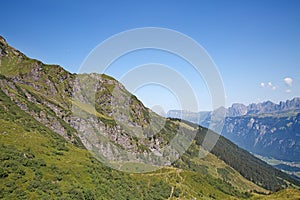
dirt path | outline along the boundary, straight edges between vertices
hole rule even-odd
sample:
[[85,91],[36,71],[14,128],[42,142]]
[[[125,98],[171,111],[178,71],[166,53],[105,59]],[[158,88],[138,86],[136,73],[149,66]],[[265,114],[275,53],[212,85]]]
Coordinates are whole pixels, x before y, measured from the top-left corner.
[[169,198],[167,199],[171,199],[172,196],[174,191],[174,187],[172,186],[171,192]]

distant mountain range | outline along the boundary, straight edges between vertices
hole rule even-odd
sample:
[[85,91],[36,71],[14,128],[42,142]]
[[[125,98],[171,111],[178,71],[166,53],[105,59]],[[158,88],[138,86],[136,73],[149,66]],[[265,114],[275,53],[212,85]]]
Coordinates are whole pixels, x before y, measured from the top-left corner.
[[298,98],[291,99],[293,100],[282,101],[278,104],[268,101],[262,103],[258,103],[258,104],[253,103],[247,106],[246,106],[242,104],[236,103],[227,109],[228,110],[227,115],[228,117],[232,117],[250,115],[267,114],[271,114],[295,110],[300,109],[300,98],[296,97]]
[[[300,98],[295,98],[291,100],[283,101],[278,104],[268,101],[262,103],[246,105],[236,103],[227,109],[221,108],[219,109],[225,109],[226,116],[223,129],[221,134],[243,148],[251,152],[264,156],[286,161],[292,161],[299,162],[300,160]],[[195,113],[193,112],[174,110],[168,112],[167,116],[171,118],[179,118],[187,120],[214,129],[213,126],[210,126],[211,112],[201,112]]]
[[[239,103],[234,103],[231,107],[227,108],[227,109],[223,107],[218,109],[225,109],[226,111],[226,116],[229,117],[235,117],[239,116],[252,115],[277,113],[296,110],[300,109],[300,98],[296,97],[291,100],[283,101],[282,101],[278,104],[268,101],[260,103],[253,103],[247,106],[243,104]],[[197,117],[201,121],[205,120],[209,115],[212,112],[206,111],[200,112],[196,112],[176,110],[171,110],[167,112],[167,117],[178,117],[188,118],[195,122],[196,124],[196,121]]]

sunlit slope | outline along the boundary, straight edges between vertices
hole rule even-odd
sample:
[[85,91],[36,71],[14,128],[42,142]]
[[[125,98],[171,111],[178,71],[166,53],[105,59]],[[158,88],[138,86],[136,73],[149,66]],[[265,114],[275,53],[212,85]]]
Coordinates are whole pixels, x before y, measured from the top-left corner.
[[[224,189],[215,188],[216,182],[221,188],[224,182],[216,178],[218,174],[211,176],[205,173],[203,174],[175,168],[164,168],[153,173],[139,174],[127,174],[110,169],[99,162],[86,150],[68,143],[60,136],[38,122],[11,102],[9,98],[0,91],[1,100],[0,108],[1,118],[0,137],[1,157],[1,170],[0,172],[1,198],[7,199],[22,198],[35,199],[46,198],[51,199],[62,196],[67,199],[76,198],[81,199],[166,199],[171,196],[172,198],[179,197],[182,199],[188,199],[192,197],[206,197],[213,196],[225,199],[233,198],[233,196],[246,197],[243,191],[234,189],[232,186],[224,185]],[[207,158],[213,160],[214,165],[228,167],[216,158]],[[252,187],[260,189],[250,183],[248,189]],[[242,180],[246,183],[246,179]]]
[[[92,97],[85,93],[80,93],[80,102],[73,100],[73,90],[80,89],[76,76],[55,65],[46,65],[39,61],[31,59],[9,46],[4,40],[0,38],[0,125],[1,166],[0,173],[0,197],[6,199],[54,199],[60,197],[64,199],[191,199],[241,199],[251,197],[265,197],[256,193],[264,194],[287,187],[296,187],[290,177],[267,165],[247,152],[234,145],[229,141],[221,137],[212,151],[204,159],[199,159],[199,153],[204,153],[201,144],[207,130],[196,125],[160,117],[144,106],[136,97],[132,95],[117,81],[111,77],[97,74],[85,75],[79,75],[87,86],[95,81],[99,83],[94,100],[95,106],[91,107]],[[89,134],[89,127],[84,127],[80,132],[77,121],[85,125],[89,122],[74,116],[72,112],[75,106],[83,115],[89,115],[91,121],[107,136],[105,139],[118,145],[122,149],[144,154],[155,148],[159,150],[169,143],[177,132],[178,127],[182,127],[184,134],[197,136],[185,154],[169,166],[150,173],[138,174],[130,174],[117,171],[107,167],[96,159],[85,147],[82,133]],[[119,126],[112,114],[111,100],[115,97],[111,94],[117,86],[122,98],[130,100],[119,107],[128,109],[129,117],[124,126]],[[134,128],[141,128],[148,137],[144,138],[133,137],[132,132]],[[122,163],[115,160],[116,164],[123,168],[132,168],[139,167],[134,163]],[[155,127],[164,124],[158,132]],[[151,119],[155,125],[150,125]],[[127,122],[131,127],[126,126]]]

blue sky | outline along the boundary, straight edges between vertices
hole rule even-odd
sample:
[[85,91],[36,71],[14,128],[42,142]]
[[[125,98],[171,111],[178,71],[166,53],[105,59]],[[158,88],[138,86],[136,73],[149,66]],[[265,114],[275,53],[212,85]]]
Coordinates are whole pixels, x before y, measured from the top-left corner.
[[[1,1],[1,20],[0,33],[9,43],[29,56],[41,60],[46,63],[52,63],[59,64],[71,72],[77,72],[81,64],[91,50],[104,40],[113,35],[129,29],[145,27],[161,27],[176,30],[191,37],[205,48],[216,64],[223,80],[227,98],[226,107],[235,102],[248,103],[269,100],[276,102],[300,96],[300,1],[282,0],[214,1],[216,0],[196,1],[153,0],[149,1],[87,1],[55,0],[15,1]],[[171,55],[157,51],[143,51],[124,56],[114,63],[107,73],[119,79],[128,70],[144,63],[155,62],[167,64],[183,74],[190,82],[198,97],[200,110],[210,110],[210,97],[202,79],[196,80],[188,65],[181,60]],[[165,89],[151,84],[135,92],[140,99],[150,108],[156,105],[161,105],[165,110],[179,108],[173,95]],[[154,94],[159,98],[153,98]]]

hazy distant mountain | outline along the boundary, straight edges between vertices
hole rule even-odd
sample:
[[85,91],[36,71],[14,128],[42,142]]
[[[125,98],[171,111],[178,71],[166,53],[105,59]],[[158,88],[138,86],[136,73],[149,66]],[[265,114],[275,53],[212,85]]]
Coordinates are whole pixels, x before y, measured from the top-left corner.
[[227,116],[230,117],[241,116],[245,115],[258,114],[265,114],[276,113],[300,109],[300,98],[296,97],[291,100],[283,101],[282,101],[278,104],[268,101],[261,103],[256,103],[258,104],[253,103],[247,106],[240,104],[237,103],[228,108],[228,111]]
[[[300,98],[296,97],[291,100],[283,101],[282,101],[278,104],[268,101],[261,103],[256,103],[258,104],[253,103],[247,106],[243,104],[239,103],[235,103],[230,107],[226,109],[226,116],[228,117],[232,117],[248,115],[255,114],[263,114],[274,113],[293,110],[300,109]],[[197,118],[201,121],[205,120],[206,118],[210,113],[209,111],[199,112],[184,111],[178,110],[170,110],[167,114],[168,117],[181,118],[188,118],[192,121],[196,121],[196,117]]]
[[[222,135],[223,135],[241,147],[249,151],[260,155],[267,156],[282,160],[293,161],[300,161],[300,102],[300,98],[294,98],[294,99],[276,104],[270,101],[246,106],[242,104],[234,104],[226,110],[227,117],[225,119]],[[207,127],[210,125],[210,118],[209,113],[206,112],[204,116],[202,113],[193,113],[185,111],[181,118],[201,125]],[[167,117],[180,117],[180,111],[170,111]],[[197,115],[200,115],[200,121],[197,121]]]

